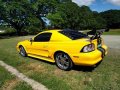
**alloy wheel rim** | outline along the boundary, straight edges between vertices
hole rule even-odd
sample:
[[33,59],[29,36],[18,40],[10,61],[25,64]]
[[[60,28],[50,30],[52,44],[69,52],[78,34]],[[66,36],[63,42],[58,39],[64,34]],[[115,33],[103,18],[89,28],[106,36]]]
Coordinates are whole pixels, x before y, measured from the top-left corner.
[[57,55],[56,58],[57,64],[60,68],[65,69],[67,69],[69,66],[69,59],[67,55],[63,53],[61,53]]
[[23,47],[21,47],[20,50],[20,54],[23,56],[25,56]]

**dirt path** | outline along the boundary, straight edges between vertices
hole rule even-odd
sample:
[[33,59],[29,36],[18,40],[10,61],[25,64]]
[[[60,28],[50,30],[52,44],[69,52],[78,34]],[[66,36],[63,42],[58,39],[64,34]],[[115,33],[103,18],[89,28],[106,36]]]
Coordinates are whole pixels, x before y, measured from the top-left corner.
[[0,66],[2,66],[6,69],[12,74],[19,78],[20,79],[24,81],[34,89],[32,90],[48,90],[45,86],[39,83],[34,80],[29,78],[23,74],[18,71],[18,70],[13,67],[9,65],[7,65],[7,64],[0,60]]
[[111,48],[120,49],[120,35],[104,35],[102,36],[105,42],[109,48]]

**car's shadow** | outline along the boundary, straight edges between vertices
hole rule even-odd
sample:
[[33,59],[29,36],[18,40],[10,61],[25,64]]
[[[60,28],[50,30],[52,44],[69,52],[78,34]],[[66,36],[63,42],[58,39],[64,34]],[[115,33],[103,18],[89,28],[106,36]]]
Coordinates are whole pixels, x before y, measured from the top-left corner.
[[[100,64],[103,60],[100,61],[100,62],[93,66],[86,66],[74,65],[72,69],[72,70],[79,71],[87,72],[91,72],[100,65]],[[53,65],[55,65],[55,63],[50,62],[43,60],[32,57],[29,57],[29,58],[42,62]],[[56,68],[57,68],[57,67],[56,66]],[[70,70],[69,69],[69,71],[70,71]]]
[[96,64],[97,65],[91,66],[86,66],[74,65],[73,70],[78,71],[88,72],[92,72],[94,70],[101,64],[102,60],[101,61]]

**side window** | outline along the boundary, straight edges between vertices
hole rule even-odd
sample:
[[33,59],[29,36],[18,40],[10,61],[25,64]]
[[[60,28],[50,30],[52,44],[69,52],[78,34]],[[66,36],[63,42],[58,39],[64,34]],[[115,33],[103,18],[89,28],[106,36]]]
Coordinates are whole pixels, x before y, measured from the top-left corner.
[[50,40],[52,33],[44,33],[40,34],[34,38],[34,41],[37,42],[45,42]]

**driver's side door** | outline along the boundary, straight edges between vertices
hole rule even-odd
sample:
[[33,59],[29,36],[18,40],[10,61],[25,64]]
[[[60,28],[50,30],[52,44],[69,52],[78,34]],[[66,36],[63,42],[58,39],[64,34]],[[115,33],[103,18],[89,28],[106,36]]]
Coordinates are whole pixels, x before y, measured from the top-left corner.
[[52,33],[45,32],[47,33],[42,33],[36,36],[32,42],[30,43],[29,48],[29,54],[36,55],[37,56],[41,56],[48,57],[49,55],[49,44]]

